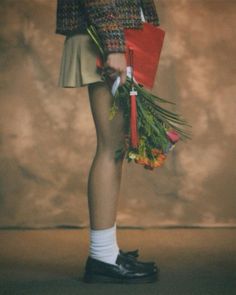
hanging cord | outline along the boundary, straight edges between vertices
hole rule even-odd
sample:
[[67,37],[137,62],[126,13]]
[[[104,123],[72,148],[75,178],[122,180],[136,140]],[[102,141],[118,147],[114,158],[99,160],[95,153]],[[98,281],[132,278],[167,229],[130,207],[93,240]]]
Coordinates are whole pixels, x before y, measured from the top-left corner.
[[134,62],[134,56],[132,47],[129,47],[128,51],[129,57],[129,63],[128,61],[130,68],[131,66],[131,79],[132,85],[131,83],[132,87],[132,90],[135,90],[133,89],[134,87],[134,65],[133,60]]
[[136,102],[137,92],[134,87],[135,83],[134,82],[134,58],[133,49],[130,47],[128,50],[128,63],[131,69],[131,82],[130,101],[130,139],[131,145],[133,148],[137,148],[138,146],[138,138],[137,119],[137,107]]

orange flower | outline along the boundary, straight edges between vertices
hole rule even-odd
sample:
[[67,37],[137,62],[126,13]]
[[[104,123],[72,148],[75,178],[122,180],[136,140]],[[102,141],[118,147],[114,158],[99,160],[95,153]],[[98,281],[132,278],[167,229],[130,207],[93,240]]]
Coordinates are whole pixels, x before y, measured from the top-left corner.
[[143,165],[149,165],[150,164],[150,160],[146,157],[143,157],[141,156],[135,159],[136,164],[137,163]]
[[155,151],[153,152],[157,154],[157,156],[155,160],[150,160],[148,157],[139,155],[134,159],[135,163],[137,163],[145,166],[143,167],[150,170],[152,170],[157,167],[161,167],[163,165],[166,158],[166,157],[161,151],[157,149],[151,149]]
[[165,158],[158,158],[158,162],[163,163],[165,160]]
[[146,159],[145,157],[144,162],[146,165],[149,165],[150,161],[147,157]]
[[161,160],[165,160],[166,159],[166,155],[162,154],[161,153],[158,157],[158,161],[160,159]]
[[154,168],[159,167],[161,166],[161,163],[158,161],[156,161],[153,163],[153,167],[156,167]]
[[144,165],[145,163],[145,158],[143,157],[139,157],[135,159],[135,161],[136,163]]
[[155,157],[156,156],[161,152],[159,149],[155,148],[153,150],[152,148],[152,153]]

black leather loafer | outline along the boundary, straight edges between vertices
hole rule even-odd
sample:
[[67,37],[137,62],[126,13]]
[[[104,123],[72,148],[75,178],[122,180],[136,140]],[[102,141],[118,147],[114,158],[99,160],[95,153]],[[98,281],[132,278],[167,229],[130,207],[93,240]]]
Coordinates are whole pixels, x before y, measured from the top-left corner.
[[83,277],[83,281],[87,283],[128,283],[126,284],[133,283],[150,283],[154,282],[158,280],[158,270],[154,268],[146,268],[141,265],[141,266],[136,263],[132,260],[128,260],[124,255],[118,254],[116,261],[116,265],[104,262],[93,258],[88,256],[85,267],[85,272]]
[[123,255],[128,259],[136,261],[137,264],[142,265],[149,267],[152,267],[157,269],[158,268],[157,264],[153,261],[149,261],[145,262],[146,261],[142,262],[144,261],[138,261],[137,258],[139,255],[138,251],[139,251],[138,249],[131,251],[126,251],[126,252],[121,249],[119,251],[121,255]]

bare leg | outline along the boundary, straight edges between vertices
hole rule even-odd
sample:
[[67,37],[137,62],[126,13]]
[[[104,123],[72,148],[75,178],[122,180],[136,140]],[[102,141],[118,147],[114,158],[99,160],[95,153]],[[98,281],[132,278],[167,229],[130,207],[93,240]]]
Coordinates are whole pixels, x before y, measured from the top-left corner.
[[93,229],[104,229],[112,227],[116,219],[118,200],[122,170],[123,159],[115,161],[114,157],[116,149],[123,147],[125,143],[124,138],[124,120],[122,110],[119,106],[118,112],[112,120],[109,120],[109,111],[113,101],[113,98],[106,83],[100,82],[99,82],[88,85],[90,105],[95,125],[97,137],[97,147],[95,156],[89,172],[88,185],[88,202],[90,218],[90,227]]

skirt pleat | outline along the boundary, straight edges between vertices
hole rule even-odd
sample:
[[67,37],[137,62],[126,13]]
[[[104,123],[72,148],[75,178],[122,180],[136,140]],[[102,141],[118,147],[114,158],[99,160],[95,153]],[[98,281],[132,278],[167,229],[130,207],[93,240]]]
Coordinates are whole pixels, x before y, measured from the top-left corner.
[[91,83],[102,81],[100,74],[97,72],[96,61],[96,57],[100,54],[96,46],[93,42],[90,36],[86,34],[77,34],[72,36],[66,36],[64,41],[64,45],[61,59],[59,79],[58,80],[58,87],[81,87],[87,85]]

